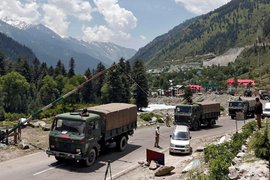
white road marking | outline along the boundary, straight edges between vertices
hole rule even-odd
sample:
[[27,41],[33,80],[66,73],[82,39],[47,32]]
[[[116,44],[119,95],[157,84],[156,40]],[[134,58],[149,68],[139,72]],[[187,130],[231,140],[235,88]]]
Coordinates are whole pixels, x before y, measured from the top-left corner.
[[35,176],[41,174],[56,168],[63,165],[64,164],[59,164],[59,165],[52,167],[49,168],[42,171],[38,172],[32,175]]

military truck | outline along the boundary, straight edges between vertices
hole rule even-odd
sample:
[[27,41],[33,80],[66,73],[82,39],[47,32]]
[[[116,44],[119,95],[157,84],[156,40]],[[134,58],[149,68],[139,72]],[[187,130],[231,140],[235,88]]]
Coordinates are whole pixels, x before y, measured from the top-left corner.
[[209,127],[213,127],[216,122],[216,121],[220,115],[220,103],[212,102],[200,102],[202,103],[192,104],[184,104],[176,106],[175,111],[174,119],[174,123],[177,125],[185,125],[189,127],[194,130],[196,130],[200,129],[201,125],[206,125]]
[[266,90],[259,90],[259,96],[261,100],[270,100],[270,95],[268,91]]
[[116,142],[116,146],[119,151],[124,151],[127,145],[128,140],[128,136],[133,134],[137,126],[137,109],[136,105],[121,103],[111,103],[109,104],[101,105],[84,109],[78,112],[64,113],[58,115],[54,118],[49,136],[49,147],[46,152],[48,156],[53,155],[59,161],[63,161],[67,159],[77,160],[87,166],[91,166],[95,161],[102,149],[111,143]]
[[248,116],[253,117],[254,117],[255,105],[256,103],[255,98],[250,98],[244,97],[246,98],[240,98],[233,100],[229,101],[229,108],[228,106],[229,113],[229,117],[230,115],[232,120],[233,119],[236,117],[237,112],[239,112],[243,113],[243,118],[246,119],[247,119]]

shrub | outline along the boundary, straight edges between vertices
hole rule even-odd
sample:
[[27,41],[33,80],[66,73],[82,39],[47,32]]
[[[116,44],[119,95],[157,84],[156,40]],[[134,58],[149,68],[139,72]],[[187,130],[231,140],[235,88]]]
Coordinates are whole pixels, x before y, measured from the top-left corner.
[[261,132],[257,131],[254,136],[255,140],[253,142],[252,147],[254,150],[256,158],[257,157],[262,159],[269,160],[270,156],[270,145],[268,133],[268,123],[266,127],[264,130],[263,135]]
[[231,164],[232,159],[234,158],[241,148],[242,145],[255,129],[256,125],[256,122],[250,122],[245,125],[244,124],[243,130],[241,133],[237,133],[232,136],[231,141],[216,145],[210,145],[205,148],[204,154],[204,158],[206,162],[209,162],[209,165],[210,179],[228,179],[228,175],[229,171],[228,169]]

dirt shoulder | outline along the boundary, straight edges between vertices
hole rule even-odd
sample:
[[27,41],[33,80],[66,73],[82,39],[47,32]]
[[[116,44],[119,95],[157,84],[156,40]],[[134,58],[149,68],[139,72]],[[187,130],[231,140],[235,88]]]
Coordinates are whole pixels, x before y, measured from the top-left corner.
[[1,145],[0,152],[0,162],[16,158],[30,154],[37,152],[44,151],[48,146],[48,136],[49,132],[48,131],[44,131],[39,128],[27,127],[26,127],[22,129],[22,140],[24,140],[28,145],[29,143],[29,149],[25,149],[25,150],[19,148],[17,144],[16,146],[13,141],[13,138],[9,138],[11,145],[7,146],[3,144]]

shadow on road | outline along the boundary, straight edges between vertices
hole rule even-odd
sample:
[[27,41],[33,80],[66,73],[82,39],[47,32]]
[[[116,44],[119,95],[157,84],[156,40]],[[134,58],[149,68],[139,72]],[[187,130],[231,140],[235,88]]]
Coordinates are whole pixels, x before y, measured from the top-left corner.
[[[103,173],[106,170],[99,170],[103,167],[106,167],[109,161],[112,163],[116,161],[121,161],[120,159],[130,153],[141,147],[142,146],[137,145],[129,144],[128,145],[125,151],[121,152],[119,152],[113,147],[106,148],[104,151],[102,151],[100,155],[97,159],[95,163],[95,164],[90,167],[86,167],[82,165],[77,162],[73,161],[68,161],[68,160],[63,164],[62,165],[56,161],[49,166],[54,167],[56,167],[54,168],[66,170],[72,172],[84,173],[97,172],[99,171]],[[133,162],[123,161],[121,162],[130,163],[130,164]]]

